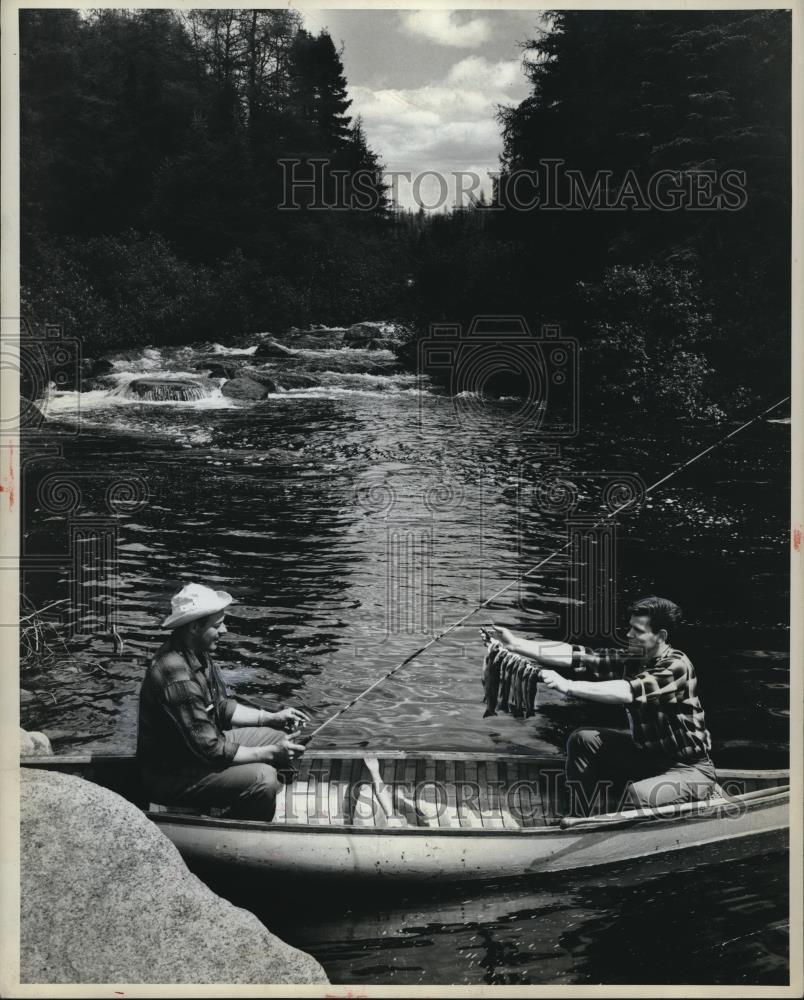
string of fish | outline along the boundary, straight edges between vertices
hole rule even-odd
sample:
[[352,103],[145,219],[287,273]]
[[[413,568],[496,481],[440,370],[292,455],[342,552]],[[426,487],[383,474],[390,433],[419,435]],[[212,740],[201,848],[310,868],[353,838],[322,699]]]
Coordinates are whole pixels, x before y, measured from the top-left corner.
[[496,639],[492,638],[488,632],[481,627],[480,631],[487,648],[483,666],[482,679],[486,709],[482,718],[497,715],[498,711],[510,714],[516,718],[531,718],[538,708],[538,684],[541,677],[541,670],[534,663],[507,649]]

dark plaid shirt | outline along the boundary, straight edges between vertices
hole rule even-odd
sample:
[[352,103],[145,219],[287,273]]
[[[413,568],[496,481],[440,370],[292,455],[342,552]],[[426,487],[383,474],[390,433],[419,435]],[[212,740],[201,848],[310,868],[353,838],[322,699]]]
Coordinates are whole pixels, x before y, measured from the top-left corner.
[[691,662],[683,652],[666,647],[658,657],[645,664],[639,659],[620,649],[592,649],[573,645],[572,673],[577,679],[585,678],[595,681],[623,679],[629,684],[634,700],[626,708],[633,740],[641,748],[675,759],[691,760],[706,757],[711,747],[711,736],[706,728],[703,709],[697,694],[697,678]]
[[207,655],[196,656],[189,650],[177,645],[172,636],[158,651],[148,666],[140,693],[138,735],[138,757],[144,773],[155,777],[166,774],[176,777],[220,769],[230,765],[239,745],[222,731],[231,727],[231,719],[237,704],[235,700],[227,696],[225,685],[217,668]]

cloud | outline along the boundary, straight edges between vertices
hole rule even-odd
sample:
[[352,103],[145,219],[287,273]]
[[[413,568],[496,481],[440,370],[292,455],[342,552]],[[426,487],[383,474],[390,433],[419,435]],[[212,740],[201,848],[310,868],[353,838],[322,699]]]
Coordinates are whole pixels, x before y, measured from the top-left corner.
[[524,79],[523,66],[521,58],[492,62],[481,56],[472,55],[465,58],[451,67],[447,77],[447,83],[463,87],[470,87],[482,92],[492,91],[498,92],[522,83]]
[[488,19],[481,17],[476,17],[463,21],[456,12],[449,10],[418,10],[402,13],[402,25],[411,34],[417,35],[442,45],[461,48],[475,48],[489,39],[491,33]]
[[500,130],[496,118],[497,105],[518,102],[528,92],[520,58],[495,62],[473,55],[461,60],[448,69],[443,80],[415,88],[393,89],[350,88],[354,113],[361,115],[370,144],[379,151],[388,165],[398,169],[438,169],[438,164],[478,162],[496,163],[500,145]]

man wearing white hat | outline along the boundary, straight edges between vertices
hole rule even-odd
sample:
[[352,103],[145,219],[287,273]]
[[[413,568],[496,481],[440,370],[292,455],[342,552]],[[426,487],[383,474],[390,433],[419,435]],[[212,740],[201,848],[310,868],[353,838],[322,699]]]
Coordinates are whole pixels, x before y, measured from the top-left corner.
[[305,751],[285,730],[296,729],[309,718],[298,709],[288,708],[273,713],[240,704],[228,696],[221,676],[211,657],[221,636],[226,633],[225,608],[234,601],[230,594],[191,582],[172,597],[172,612],[160,626],[172,633],[150,662],[142,685],[139,709],[138,756],[145,788],[151,800],[162,804],[224,808],[234,818],[272,820],[278,786],[276,766],[286,765]]

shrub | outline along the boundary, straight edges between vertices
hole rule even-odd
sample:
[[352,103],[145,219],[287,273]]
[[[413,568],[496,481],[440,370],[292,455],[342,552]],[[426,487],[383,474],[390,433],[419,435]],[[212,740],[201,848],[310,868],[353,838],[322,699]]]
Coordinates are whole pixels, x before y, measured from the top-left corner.
[[607,268],[599,284],[579,283],[582,314],[582,383],[585,396],[626,411],[634,409],[711,420],[723,416],[714,402],[714,371],[707,358],[703,345],[712,337],[712,318],[697,282],[690,272],[677,266],[652,263],[642,267],[618,266]]

